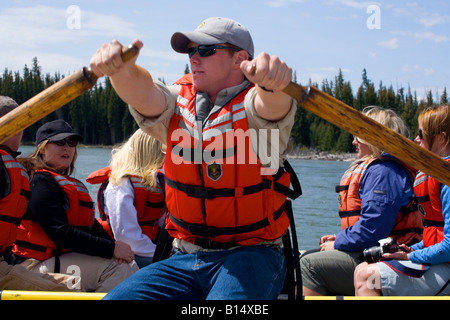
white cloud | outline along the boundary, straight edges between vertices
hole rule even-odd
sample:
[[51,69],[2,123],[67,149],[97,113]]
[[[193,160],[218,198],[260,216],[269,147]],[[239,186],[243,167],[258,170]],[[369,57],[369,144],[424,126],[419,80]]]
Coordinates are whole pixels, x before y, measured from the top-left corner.
[[315,68],[305,68],[305,70],[310,71],[319,72],[336,73],[336,75],[339,71],[340,68],[343,73],[351,72],[351,70],[350,69],[334,67],[319,67]]
[[358,9],[365,9],[370,6],[373,5],[379,5],[379,3],[371,1],[366,1],[346,0],[332,0],[327,3],[332,4],[339,3],[345,6]]
[[284,7],[292,3],[302,3],[308,0],[272,0],[267,3],[269,7]]
[[410,64],[405,64],[404,66],[403,64],[402,71],[404,73],[413,73],[419,71],[420,68],[418,64],[408,65]]
[[322,17],[324,20],[335,21],[343,21],[347,20],[347,17],[339,16],[334,17],[332,16],[324,16]]
[[431,76],[435,74],[434,69],[432,68],[425,68],[424,70],[424,74],[428,76]]
[[319,84],[321,84],[323,80],[327,79],[328,80],[334,80],[334,77],[338,75],[339,71],[340,68],[343,74],[350,73],[351,73],[351,70],[347,68],[329,67],[318,67],[314,68],[310,67],[311,68],[305,68],[305,72],[304,72],[299,76],[302,78],[298,80],[303,83],[307,83],[310,79],[313,83],[315,82]]
[[411,32],[399,31],[395,31],[394,34],[411,37],[421,41],[423,40],[427,40],[438,43],[449,42],[450,38],[445,35],[438,35],[432,32]]
[[173,50],[169,51],[158,50],[148,47],[144,46],[140,53],[140,57],[156,58],[161,59],[175,61],[184,61],[188,62],[188,60],[187,55],[181,54],[174,51]]
[[417,64],[407,64],[403,65],[401,70],[403,73],[410,74],[420,74],[426,76],[431,76],[435,74],[434,70],[432,67],[426,68],[422,68]]
[[422,17],[418,19],[418,22],[428,28],[440,24],[445,23],[449,23],[450,21],[450,16],[448,15],[443,15],[441,14],[436,13],[432,14],[426,14]]
[[399,48],[398,39],[396,38],[392,38],[392,39],[380,42],[377,44],[379,45],[386,48],[391,49],[395,49]]

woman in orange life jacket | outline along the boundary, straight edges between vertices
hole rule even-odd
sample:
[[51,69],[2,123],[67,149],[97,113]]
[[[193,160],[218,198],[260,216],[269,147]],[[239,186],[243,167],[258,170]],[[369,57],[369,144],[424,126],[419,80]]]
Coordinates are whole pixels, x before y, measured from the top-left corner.
[[[415,207],[407,205],[412,204],[412,190],[414,179],[412,173],[403,165],[399,161],[375,147],[356,137],[352,140],[357,152],[358,158],[345,173],[338,188],[342,229],[337,235],[325,235],[320,240],[320,251],[307,254],[300,258],[304,295],[354,295],[353,277],[354,269],[362,260],[364,249],[377,245],[378,241],[389,236],[407,230],[398,241],[420,241],[421,218],[417,210],[411,211]],[[407,129],[403,121],[391,110],[378,107],[367,107],[363,112],[370,118],[403,135],[407,135]],[[348,219],[349,212],[354,212],[352,219]]]
[[[17,264],[11,251],[17,235],[17,228],[26,210],[28,200],[30,196],[30,189],[29,176],[26,170],[16,157],[20,155],[18,151],[21,141],[23,132],[21,131],[0,144],[0,290],[25,290],[68,291],[72,285],[79,283],[79,279],[73,279],[67,275],[57,274],[39,274],[28,270]],[[18,107],[18,104],[11,98],[4,96],[0,96],[0,118]]]
[[[420,211],[424,216],[424,222],[423,241],[411,246],[402,246],[402,250],[392,253],[386,253],[383,257],[387,259],[394,259],[371,264],[363,263],[357,267],[355,274],[355,281],[356,295],[389,295],[402,296],[417,295],[421,296],[450,295],[450,187],[419,171],[416,178],[414,189]],[[446,160],[450,162],[450,105],[446,104],[439,106],[431,107],[422,111],[417,119],[419,127],[415,142]]]
[[88,191],[81,181],[71,177],[77,156],[77,144],[81,140],[81,136],[75,133],[70,125],[62,120],[55,120],[45,124],[39,128],[36,134],[36,149],[31,155],[23,160],[30,172],[31,178],[31,196],[27,211],[18,230],[17,238],[13,251],[15,255],[22,258],[29,269],[41,273],[59,272],[64,273],[74,273],[81,276],[81,289],[87,291],[107,292],[139,269],[134,262],[134,255],[129,245],[112,239],[95,219],[93,203]]
[[139,129],[121,147],[113,150],[111,163],[109,167],[90,174],[87,181],[98,180],[103,183],[99,191],[99,203],[100,211],[103,211],[106,217],[107,228],[110,227],[114,238],[130,245],[135,255],[135,260],[140,269],[151,263],[155,250],[157,237],[161,226],[164,226],[165,210],[164,194],[162,188],[164,176],[159,170],[164,165],[165,153],[160,142]]

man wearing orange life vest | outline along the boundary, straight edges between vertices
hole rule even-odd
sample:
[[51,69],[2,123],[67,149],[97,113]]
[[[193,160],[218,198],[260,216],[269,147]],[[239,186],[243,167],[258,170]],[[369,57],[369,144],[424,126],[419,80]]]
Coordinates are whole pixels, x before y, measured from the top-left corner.
[[[11,253],[11,249],[17,236],[17,228],[26,210],[28,199],[30,196],[30,188],[29,177],[24,167],[15,159],[21,152],[17,152],[21,142],[23,132],[21,131],[2,143],[0,146],[0,290],[30,290],[67,291],[70,289],[67,285],[68,281],[74,280],[74,282],[68,284],[77,284],[79,279],[70,279],[67,276],[54,274],[50,275],[43,275],[32,272],[19,265],[14,265],[15,261],[14,257]],[[0,117],[15,109],[19,105],[12,99],[5,96],[0,96]]]
[[[383,254],[384,259],[394,259],[373,264],[363,263],[358,266],[355,272],[355,283],[356,295],[367,296],[410,296],[414,295],[421,296],[450,295],[450,187],[419,171],[414,186],[415,195],[421,212],[424,216],[424,224],[423,241],[409,247],[405,246],[397,252]],[[418,117],[419,131],[414,141],[421,146],[442,157],[447,161],[450,161],[450,105],[445,104],[440,106],[430,107],[422,111]]]
[[[282,92],[292,79],[292,70],[279,58],[263,53],[254,58],[253,41],[247,29],[236,21],[224,18],[208,18],[193,32],[177,32],[172,36],[171,43],[174,50],[189,55],[192,74],[185,76],[170,87],[153,81],[150,73],[135,64],[136,58],[123,64],[119,54],[123,47],[116,40],[100,48],[91,60],[91,69],[99,76],[108,75],[119,96],[130,105],[130,110],[141,128],[167,145],[167,153],[164,171],[166,175],[166,201],[169,213],[166,228],[175,239],[173,244],[176,252],[171,258],[149,265],[107,295],[106,299],[275,299],[281,291],[285,275],[285,263],[279,240],[290,224],[283,207],[286,196],[277,191],[289,186],[289,177],[279,167],[273,168],[272,174],[263,174],[266,164],[274,159],[264,158],[259,150],[255,156],[257,142],[254,138],[244,146],[237,144],[235,133],[268,128],[276,130],[280,135],[270,142],[279,147],[276,157],[282,159],[286,151],[297,105],[292,98]],[[141,49],[142,43],[137,40],[133,43]]]

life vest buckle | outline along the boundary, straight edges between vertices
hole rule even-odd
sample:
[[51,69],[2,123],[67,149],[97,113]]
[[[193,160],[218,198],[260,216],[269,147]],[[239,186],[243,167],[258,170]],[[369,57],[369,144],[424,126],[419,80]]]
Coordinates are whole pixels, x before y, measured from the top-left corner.
[[192,235],[204,237],[213,237],[217,236],[216,228],[214,227],[202,225],[199,225],[189,224],[187,229]]
[[211,193],[209,188],[202,187],[198,186],[195,186],[191,187],[186,187],[185,190],[186,194],[190,197],[200,198],[204,198],[210,200],[211,200],[214,198]]

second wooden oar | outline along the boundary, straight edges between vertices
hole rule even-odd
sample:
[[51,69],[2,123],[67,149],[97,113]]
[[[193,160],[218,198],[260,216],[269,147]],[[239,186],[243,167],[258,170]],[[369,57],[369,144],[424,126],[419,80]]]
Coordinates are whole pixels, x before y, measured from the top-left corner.
[[[94,86],[98,78],[89,68],[84,68],[64,78],[35,96],[4,116],[0,118],[0,144],[17,133],[25,129],[36,122],[57,109],[76,98]],[[126,61],[137,55],[139,49],[135,46],[129,46],[122,54],[122,59]]]
[[296,100],[301,107],[313,113],[331,123],[362,139],[413,167],[424,172],[430,176],[447,185],[450,185],[450,163],[444,160],[435,154],[421,147],[412,141],[359,112],[335,98],[321,91],[314,87],[304,87],[292,82],[283,90]]

